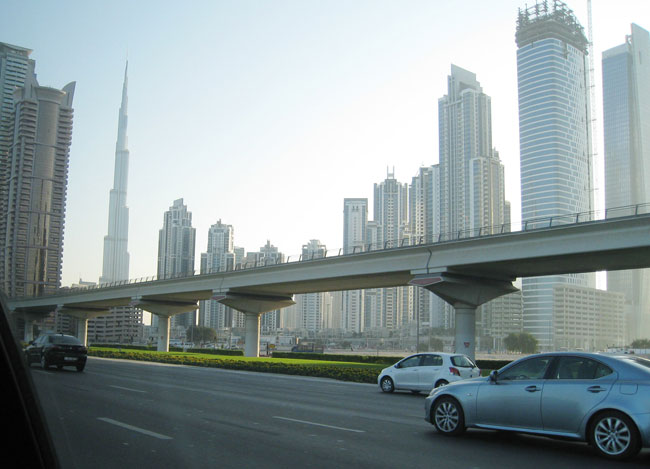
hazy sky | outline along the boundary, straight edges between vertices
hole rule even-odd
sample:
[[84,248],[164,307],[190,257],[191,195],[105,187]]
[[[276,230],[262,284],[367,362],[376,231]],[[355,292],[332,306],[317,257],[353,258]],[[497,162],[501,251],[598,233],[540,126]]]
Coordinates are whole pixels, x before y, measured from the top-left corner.
[[[118,116],[125,62],[129,62],[129,138],[130,162],[127,204],[130,210],[129,249],[131,259],[130,278],[156,274],[158,234],[164,214],[176,199],[183,198],[193,216],[193,226],[197,229],[196,266],[207,247],[207,231],[218,220],[235,227],[235,244],[255,252],[269,240],[287,255],[297,255],[309,239],[320,239],[331,251],[342,247],[343,198],[367,197],[372,207],[372,184],[384,180],[389,167],[399,181],[409,183],[420,167],[438,163],[437,100],[446,93],[446,81],[452,63],[476,73],[485,93],[492,97],[493,142],[505,166],[507,186],[506,198],[511,201],[513,220],[520,220],[518,125],[515,26],[517,11],[526,1],[313,0],[103,1],[0,0],[0,41],[31,48],[40,85],[59,87],[76,80],[74,127],[70,161],[62,285],[83,280],[96,282],[101,274],[103,239],[107,232],[109,192],[112,187]],[[601,51],[623,43],[631,22],[650,29],[650,1],[593,0],[593,12],[597,107],[603,107],[600,77]],[[587,31],[587,0],[567,2]],[[602,163],[602,128],[597,146]]]

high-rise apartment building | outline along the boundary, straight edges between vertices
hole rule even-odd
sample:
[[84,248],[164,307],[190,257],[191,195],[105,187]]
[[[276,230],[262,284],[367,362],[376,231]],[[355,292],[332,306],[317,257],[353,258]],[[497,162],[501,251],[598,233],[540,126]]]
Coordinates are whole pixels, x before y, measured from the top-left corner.
[[[315,332],[321,330],[324,326],[328,305],[331,305],[330,294],[327,292],[319,292],[317,293],[311,293],[296,295],[296,300],[298,308],[300,320],[300,328],[307,331]],[[305,260],[323,258],[326,254],[326,246],[322,244],[319,240],[314,239],[302,247],[302,259]]]
[[[382,244],[380,248],[387,248],[398,247],[408,228],[408,184],[398,182],[394,176],[394,172],[388,172],[387,177],[383,182],[374,184],[374,202],[373,206],[374,220],[381,231],[378,237]],[[381,295],[381,327],[396,329],[407,322],[413,311],[404,311],[404,305],[409,304],[408,295],[413,292],[413,287],[382,288]]]
[[[522,224],[536,218],[579,213],[592,210],[592,161],[590,135],[589,67],[586,56],[588,43],[581,25],[565,3],[556,0],[538,4],[519,11],[516,30],[519,115]],[[547,276],[522,280],[524,307],[524,330],[534,335],[543,349],[554,349],[553,289],[558,283],[581,286],[594,286],[593,274]]]
[[505,201],[504,170],[497,152],[492,146],[492,137],[491,98],[483,92],[475,74],[452,64],[451,73],[448,77],[448,93],[439,100],[439,138],[440,232],[445,233],[466,232],[466,236],[472,236],[470,230],[501,225],[504,219]]
[[[195,257],[195,235],[196,229],[192,227],[192,215],[184,204],[182,199],[177,199],[164,215],[163,228],[159,230],[158,263],[157,275],[159,279],[180,276],[192,275],[194,271]],[[186,327],[196,324],[196,311],[172,316],[171,327],[181,326]],[[152,325],[157,325],[157,317],[153,315]]]
[[[343,253],[348,254],[365,251],[366,234],[366,230],[368,219],[368,198],[346,198],[344,201],[344,220]],[[353,290],[349,291],[344,291],[341,296],[342,300],[342,307],[341,324],[336,326],[348,331],[353,332],[363,332],[365,328],[364,315],[364,292],[361,290]]]
[[[626,36],[625,43],[603,52],[602,62],[604,139],[605,149],[605,204],[608,209],[650,202],[650,88],[650,37],[648,31],[632,23],[631,34]],[[625,335],[628,343],[636,339],[650,337],[650,269],[608,272],[607,277],[608,290],[623,293],[625,298],[624,308],[626,321]]]
[[2,156],[3,192],[2,232],[0,241],[3,254],[3,263],[0,269],[2,288],[8,296],[33,296],[52,292],[59,288],[61,277],[69,153],[72,136],[74,81],[61,90],[39,86],[34,73],[26,76],[23,86],[15,88],[10,102],[2,105],[13,105],[13,133],[8,145],[9,153]]
[[[207,252],[201,254],[200,274],[210,273],[228,270],[232,270],[235,264],[234,241],[234,228],[230,225],[223,224],[220,219],[217,223],[212,225],[208,232],[208,239]],[[199,320],[200,325],[213,328],[217,330],[232,327],[232,309],[214,300],[200,301]]]
[[[32,51],[29,49],[0,42],[0,214],[5,214],[7,210],[6,204],[8,200],[8,172],[10,168],[7,163],[10,157],[14,131],[14,91],[18,88],[22,88],[27,78],[35,75],[35,62],[29,58]],[[4,240],[6,235],[5,216],[0,216],[0,247],[4,248]],[[0,267],[3,263],[4,249],[0,249]]]

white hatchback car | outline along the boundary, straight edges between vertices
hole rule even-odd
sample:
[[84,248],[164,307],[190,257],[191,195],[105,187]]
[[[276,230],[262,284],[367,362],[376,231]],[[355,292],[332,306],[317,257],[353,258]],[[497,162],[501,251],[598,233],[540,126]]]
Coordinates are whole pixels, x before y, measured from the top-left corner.
[[451,382],[480,376],[480,370],[472,359],[462,354],[436,353],[419,353],[406,357],[393,365],[382,370],[378,376],[378,383],[382,391],[389,393],[395,390],[409,390],[413,392],[429,391],[433,388],[442,386]]

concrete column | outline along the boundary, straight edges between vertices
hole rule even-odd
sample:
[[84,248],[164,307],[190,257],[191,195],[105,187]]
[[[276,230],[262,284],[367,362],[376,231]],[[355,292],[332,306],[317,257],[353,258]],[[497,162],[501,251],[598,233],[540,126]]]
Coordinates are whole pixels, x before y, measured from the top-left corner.
[[210,298],[245,314],[245,324],[246,328],[245,337],[245,346],[244,355],[247,357],[259,357],[260,316],[265,312],[272,311],[295,304],[293,300],[292,296],[274,296],[216,290]]
[[169,350],[170,321],[170,316],[157,315],[158,317],[158,340],[157,351],[168,352]]
[[27,319],[25,319],[24,328],[25,326],[24,333],[24,342],[29,343],[34,339],[33,334],[33,327],[34,321]]
[[519,290],[512,285],[511,279],[496,279],[470,276],[447,272],[418,274],[408,284],[419,286],[432,292],[454,307],[455,311],[455,352],[464,354],[473,359],[475,358],[475,331],[476,311],[477,307],[495,298]]
[[77,318],[77,337],[86,347],[88,344],[87,340],[88,326],[88,318]]
[[245,312],[245,345],[244,356],[249,357],[259,357],[260,320],[261,313],[253,313]]
[[455,353],[462,353],[473,359],[475,358],[475,335],[476,307],[459,303],[454,305],[455,313]]

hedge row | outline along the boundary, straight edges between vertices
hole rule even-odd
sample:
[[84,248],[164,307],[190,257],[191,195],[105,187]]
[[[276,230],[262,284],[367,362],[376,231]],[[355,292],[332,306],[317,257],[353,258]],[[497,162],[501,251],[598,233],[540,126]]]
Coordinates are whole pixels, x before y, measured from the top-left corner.
[[[326,354],[310,353],[288,352],[273,352],[273,358],[288,358],[331,361],[336,361],[362,363],[370,363],[392,365],[405,357],[397,356],[392,357],[388,356],[360,355],[346,355]],[[478,367],[482,370],[489,370],[498,369],[512,362],[511,360],[475,359]]]
[[[243,356],[244,352],[242,350],[210,349],[199,348],[185,349],[181,347],[177,347],[169,346],[169,352],[181,352],[198,353],[216,355],[239,356]],[[157,347],[153,346],[135,345],[126,344],[128,345],[114,344],[91,344],[90,347],[109,348],[117,348],[127,350],[153,351],[157,351]]]
[[149,353],[138,351],[119,352],[108,350],[89,349],[89,355],[98,357],[127,359],[183,365],[208,367],[260,372],[330,378],[345,381],[368,383],[376,383],[377,377],[377,370],[373,369],[358,368],[332,365],[309,365],[289,364],[278,361],[266,360],[262,361],[206,358],[182,355],[159,353]]
[[361,363],[384,364],[388,365],[393,364],[402,359],[403,357],[399,356],[391,357],[385,356],[363,355],[347,355],[327,354],[300,352],[281,352],[273,351],[273,358],[286,358],[297,359],[320,360],[329,361],[350,362]]

